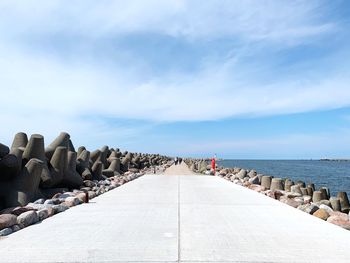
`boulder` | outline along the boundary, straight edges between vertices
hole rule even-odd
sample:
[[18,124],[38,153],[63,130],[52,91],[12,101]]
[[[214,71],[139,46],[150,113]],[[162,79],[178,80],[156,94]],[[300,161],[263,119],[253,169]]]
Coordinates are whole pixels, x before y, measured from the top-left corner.
[[72,207],[80,204],[80,202],[79,198],[75,197],[68,197],[64,200],[66,201],[64,202],[67,206]]
[[285,197],[286,196],[281,196],[279,199],[279,201],[295,208],[296,208],[301,205],[303,204],[303,202],[297,201],[293,199]]
[[324,209],[321,208],[319,209],[315,212],[314,211],[313,216],[317,217],[323,220],[328,220],[326,219],[330,216],[328,212]]
[[43,208],[45,209],[42,209],[38,211],[37,212],[38,220],[41,221],[49,217],[49,210],[47,208]]
[[257,176],[257,172],[254,170],[250,170],[248,174],[247,173],[248,177],[252,178],[256,176]]
[[0,231],[0,238],[2,236],[6,236],[12,234],[13,230],[12,232],[12,228],[5,228],[1,230]]
[[247,176],[247,171],[245,169],[241,169],[236,175],[236,178],[242,179]]
[[312,214],[316,212],[319,208],[319,207],[313,204],[306,204],[302,205],[299,205],[297,208],[300,210],[309,214]]
[[17,222],[17,217],[15,215],[9,214],[1,214],[0,217],[0,230],[5,229],[3,228],[8,228],[16,224]]
[[254,184],[252,184],[248,186],[248,188],[257,192],[262,192],[266,190],[266,188],[260,185]]
[[328,206],[324,204],[322,204],[318,207],[321,209],[325,209],[323,210],[327,211],[328,214],[331,214],[333,211],[333,209]]
[[33,224],[37,223],[39,220],[37,213],[34,211],[29,211],[24,213],[23,213],[17,217],[17,224],[22,228],[26,227]]
[[249,182],[252,184],[260,184],[260,181],[258,176],[256,176],[251,178],[250,177]]

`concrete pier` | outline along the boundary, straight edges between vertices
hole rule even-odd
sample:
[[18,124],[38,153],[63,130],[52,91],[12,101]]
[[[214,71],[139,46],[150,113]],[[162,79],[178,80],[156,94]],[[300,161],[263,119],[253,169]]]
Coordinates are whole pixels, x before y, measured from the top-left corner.
[[0,240],[0,262],[350,262],[350,232],[255,192],[239,186],[217,177],[209,176],[182,176],[146,175],[94,199],[89,203],[75,207],[35,225],[29,227]]

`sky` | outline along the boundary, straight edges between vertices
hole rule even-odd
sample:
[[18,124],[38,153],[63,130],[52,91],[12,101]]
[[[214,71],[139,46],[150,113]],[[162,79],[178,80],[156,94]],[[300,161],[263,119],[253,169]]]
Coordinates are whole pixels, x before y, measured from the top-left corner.
[[75,146],[84,145],[92,150],[105,145],[133,151],[197,157],[217,156],[223,158],[254,159],[279,159],[350,158],[350,1],[234,0],[149,0],[145,1],[35,0],[20,1],[0,0],[0,142],[10,145],[16,132],[37,133],[44,135],[47,144],[62,131],[69,132]]

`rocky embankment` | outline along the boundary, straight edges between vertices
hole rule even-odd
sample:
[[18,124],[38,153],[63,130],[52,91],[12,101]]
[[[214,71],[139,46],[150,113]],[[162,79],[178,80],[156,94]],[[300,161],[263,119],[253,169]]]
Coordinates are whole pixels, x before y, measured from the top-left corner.
[[122,185],[141,176],[146,173],[153,173],[162,172],[169,165],[170,157],[153,154],[146,154],[125,152],[106,146],[91,152],[83,146],[75,149],[68,133],[62,133],[49,145],[45,149],[44,136],[34,133],[29,139],[25,133],[19,133],[15,135],[11,148],[0,143],[0,236],[5,236],[80,204],[88,202],[88,200]]
[[[349,216],[350,207],[349,200],[346,192],[340,192],[335,196],[330,196],[330,190],[326,187],[322,187],[316,191],[314,183],[307,184],[302,181],[293,182],[289,179],[276,178],[267,175],[259,174],[254,170],[247,170],[239,168],[218,168],[216,170],[216,175],[236,184],[243,186],[272,198],[291,206],[316,217],[344,228],[350,231],[350,214]],[[213,174],[213,171],[210,171],[211,167],[206,160],[187,159],[185,161],[192,171],[203,174]]]

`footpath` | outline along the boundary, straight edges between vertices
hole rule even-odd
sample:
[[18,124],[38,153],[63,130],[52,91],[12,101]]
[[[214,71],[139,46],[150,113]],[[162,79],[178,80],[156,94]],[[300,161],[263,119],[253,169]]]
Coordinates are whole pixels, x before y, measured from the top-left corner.
[[0,240],[0,262],[338,262],[350,262],[350,232],[255,192],[213,176],[193,175],[183,163],[182,165],[170,168],[162,175],[146,175],[94,199],[89,203],[75,207],[37,224],[24,229]]

